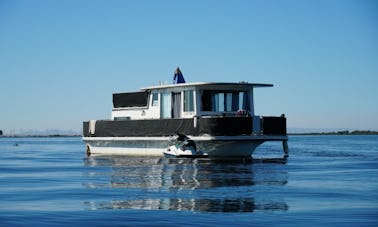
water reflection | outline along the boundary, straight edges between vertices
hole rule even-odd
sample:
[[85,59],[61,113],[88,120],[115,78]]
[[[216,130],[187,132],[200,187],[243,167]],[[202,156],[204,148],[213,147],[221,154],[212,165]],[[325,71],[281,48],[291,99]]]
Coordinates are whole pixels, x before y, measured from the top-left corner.
[[287,183],[287,173],[285,169],[286,159],[235,160],[226,162],[206,159],[171,159],[152,157],[106,156],[92,156],[84,159],[85,166],[89,168],[88,176],[89,180],[83,184],[87,189],[101,189],[108,188],[107,195],[85,202],[85,208],[90,209],[131,209],[176,210],[218,212],[252,212],[256,210],[286,211],[288,206],[279,195],[280,187],[284,187]]
[[256,204],[253,198],[245,198],[223,199],[184,199],[173,198],[169,199],[155,199],[133,200],[102,202],[85,202],[86,207],[93,210],[104,209],[137,209],[160,210],[190,211],[195,212],[254,212],[255,210],[284,211],[288,210],[288,205],[283,202],[276,202]]

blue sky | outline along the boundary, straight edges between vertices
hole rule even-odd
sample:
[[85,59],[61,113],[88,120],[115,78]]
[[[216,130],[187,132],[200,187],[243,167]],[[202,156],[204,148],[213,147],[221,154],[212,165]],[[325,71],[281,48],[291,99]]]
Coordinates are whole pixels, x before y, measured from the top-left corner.
[[132,91],[164,81],[171,81],[176,67],[180,66],[186,80],[192,82],[204,81],[211,82],[234,82],[243,81],[274,84],[274,88],[260,88],[255,91],[255,104],[256,114],[267,115],[287,114],[289,128],[337,128],[378,130],[378,1],[356,0],[278,1],[237,1],[202,0],[198,1],[84,1],[0,0],[0,128],[5,132],[12,130],[47,129],[81,130],[82,120],[110,118],[113,92]]

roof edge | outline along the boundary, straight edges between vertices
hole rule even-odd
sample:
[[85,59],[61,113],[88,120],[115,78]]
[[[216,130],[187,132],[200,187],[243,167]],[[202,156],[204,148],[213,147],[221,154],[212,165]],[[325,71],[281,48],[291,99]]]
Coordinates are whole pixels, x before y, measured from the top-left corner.
[[252,88],[259,87],[273,87],[273,84],[257,83],[252,83],[242,82],[238,83],[226,82],[192,82],[188,83],[172,84],[157,85],[146,87],[140,88],[140,90],[146,90],[161,89],[166,88],[181,87],[194,86],[213,85],[234,85],[232,86],[239,85],[244,85],[254,87]]

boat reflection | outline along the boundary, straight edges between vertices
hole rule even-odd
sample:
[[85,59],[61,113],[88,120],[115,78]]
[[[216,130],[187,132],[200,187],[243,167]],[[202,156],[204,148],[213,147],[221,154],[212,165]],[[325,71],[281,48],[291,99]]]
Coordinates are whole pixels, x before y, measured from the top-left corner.
[[112,198],[88,201],[84,204],[87,209],[134,209],[167,210],[201,211],[210,212],[252,212],[256,210],[269,210],[274,211],[279,210],[283,211],[288,210],[288,206],[282,198],[271,192],[261,191],[264,193],[258,193],[268,186],[273,192],[287,184],[287,173],[285,169],[285,160],[234,160],[229,162],[206,159],[171,159],[152,157],[108,156],[92,156],[84,159],[85,166],[89,167],[88,177],[89,181],[83,185],[87,188],[92,190],[108,188]]
[[285,202],[257,203],[251,198],[218,199],[184,199],[172,198],[170,199],[154,199],[132,200],[101,202],[84,202],[87,209],[95,210],[106,209],[132,209],[155,210],[168,210],[181,211],[204,212],[253,212],[257,210],[276,211],[288,211],[288,206]]

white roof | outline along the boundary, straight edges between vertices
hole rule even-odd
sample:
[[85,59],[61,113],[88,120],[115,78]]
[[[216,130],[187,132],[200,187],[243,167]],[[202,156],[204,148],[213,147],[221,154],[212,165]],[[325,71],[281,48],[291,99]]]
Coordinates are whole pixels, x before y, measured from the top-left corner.
[[233,87],[246,86],[254,88],[255,87],[273,87],[273,85],[272,84],[252,83],[241,82],[239,83],[234,83],[216,82],[194,82],[190,83],[170,84],[152,86],[148,87],[141,88],[141,90],[150,90],[159,89],[170,88],[179,87],[198,86],[228,86]]

